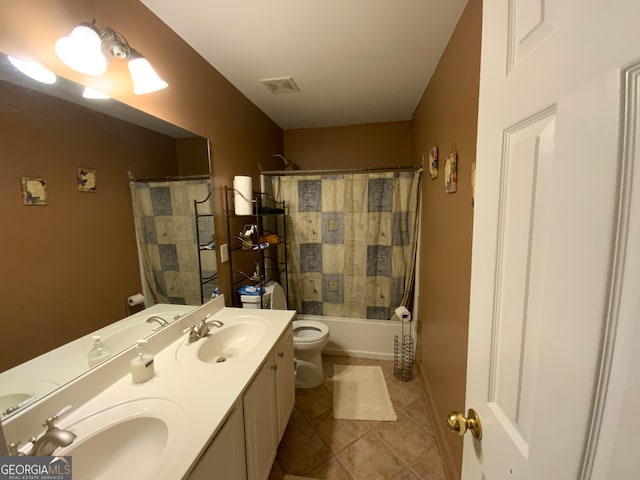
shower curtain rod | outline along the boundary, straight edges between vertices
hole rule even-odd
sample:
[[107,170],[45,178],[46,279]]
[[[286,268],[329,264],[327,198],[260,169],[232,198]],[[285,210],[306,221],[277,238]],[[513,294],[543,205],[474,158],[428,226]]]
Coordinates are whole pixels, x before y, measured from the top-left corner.
[[188,180],[209,179],[212,177],[208,174],[202,174],[200,175],[177,176],[155,177],[146,177],[137,179],[130,177],[130,182],[141,182],[145,183],[156,182],[167,182]]
[[305,175],[324,175],[358,173],[373,173],[393,171],[421,171],[422,167],[418,164],[413,166],[381,167],[369,167],[350,169],[331,169],[323,170],[325,169],[307,170],[283,170],[265,171],[261,172],[262,175],[273,176]]

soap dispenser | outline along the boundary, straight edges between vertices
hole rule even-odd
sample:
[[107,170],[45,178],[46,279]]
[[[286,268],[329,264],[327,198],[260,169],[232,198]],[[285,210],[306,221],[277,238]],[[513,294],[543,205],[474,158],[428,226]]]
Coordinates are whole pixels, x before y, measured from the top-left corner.
[[100,335],[92,335],[94,342],[91,349],[88,354],[88,364],[90,368],[100,363],[109,358],[111,354],[109,349],[104,343]]
[[145,348],[146,340],[137,340],[133,359],[131,360],[130,365],[131,375],[133,383],[142,383],[147,381],[153,377],[154,373],[154,359],[152,354]]

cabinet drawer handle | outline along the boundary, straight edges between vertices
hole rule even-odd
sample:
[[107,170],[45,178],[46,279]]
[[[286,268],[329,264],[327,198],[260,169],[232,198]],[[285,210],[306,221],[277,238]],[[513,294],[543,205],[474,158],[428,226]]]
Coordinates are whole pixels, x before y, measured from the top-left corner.
[[278,354],[277,354],[279,358],[283,358],[284,356],[284,352],[278,352]]
[[277,370],[277,365],[272,365],[270,368],[275,371]]

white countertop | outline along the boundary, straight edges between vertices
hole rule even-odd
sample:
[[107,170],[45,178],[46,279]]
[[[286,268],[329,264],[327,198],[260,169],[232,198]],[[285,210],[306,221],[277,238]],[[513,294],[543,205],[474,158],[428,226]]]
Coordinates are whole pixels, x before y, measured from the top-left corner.
[[[77,406],[57,422],[58,427],[72,429],[72,425],[116,405],[133,402],[143,410],[147,399],[167,399],[174,403],[180,411],[178,416],[183,427],[169,432],[170,446],[156,465],[149,465],[149,479],[180,479],[187,473],[220,427],[236,401],[243,392],[295,315],[295,311],[259,310],[226,307],[210,316],[208,320],[221,320],[226,326],[248,319],[256,320],[268,325],[263,340],[253,350],[237,358],[230,358],[223,363],[204,363],[195,356],[184,353],[187,348],[196,349],[201,340],[187,345],[187,334],[181,333],[177,339],[155,354],[155,376],[143,384],[133,384],[128,370],[114,382],[83,404]],[[207,310],[205,305],[192,313],[173,331],[177,332],[199,320]],[[119,363],[121,367],[127,364],[133,353],[126,351]],[[76,448],[84,441],[80,435],[70,448]],[[178,362],[177,357],[178,349],[183,349]],[[66,454],[63,450],[54,452],[60,455]],[[9,425],[4,428],[11,432],[13,428]],[[38,415],[42,416],[43,409],[38,409]],[[215,334],[216,328],[212,327],[211,333]],[[109,455],[108,447],[103,454]],[[6,438],[9,443],[15,438]],[[101,371],[96,368],[95,375]],[[152,352],[154,347],[150,341]],[[28,439],[20,438],[24,442]]]

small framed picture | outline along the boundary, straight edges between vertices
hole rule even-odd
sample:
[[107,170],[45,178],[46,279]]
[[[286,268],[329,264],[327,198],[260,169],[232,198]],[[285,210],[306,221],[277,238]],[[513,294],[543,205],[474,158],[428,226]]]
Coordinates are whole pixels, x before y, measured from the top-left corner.
[[46,181],[42,178],[38,178],[23,177],[21,178],[23,201],[26,206],[36,206],[47,205],[47,186]]
[[430,151],[429,156],[428,163],[430,178],[433,179],[437,178],[439,173],[438,168],[438,146],[433,146]]
[[446,158],[445,163],[445,189],[446,193],[455,193],[457,190],[457,153],[454,151]]
[[97,186],[97,178],[96,171],[92,169],[82,168],[77,168],[77,183],[79,191],[84,192],[96,192]]

